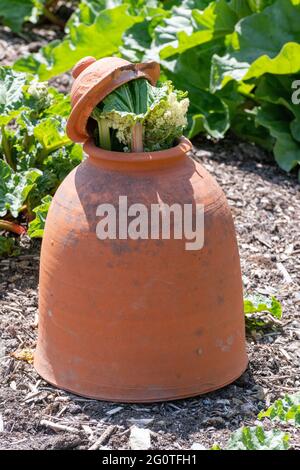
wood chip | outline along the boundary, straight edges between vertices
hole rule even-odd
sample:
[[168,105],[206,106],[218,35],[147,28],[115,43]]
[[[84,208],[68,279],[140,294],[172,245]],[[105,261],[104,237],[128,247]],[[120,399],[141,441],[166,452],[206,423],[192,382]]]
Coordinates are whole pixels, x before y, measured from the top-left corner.
[[44,419],[40,421],[40,425],[51,429],[55,431],[61,431],[73,433],[77,433],[79,432],[77,428],[71,426],[55,423]]
[[277,263],[277,268],[279,272],[283,275],[284,281],[288,284],[294,283],[293,282],[293,280],[288,272],[282,263]]
[[107,411],[106,414],[107,415],[109,415],[110,416],[115,414],[121,411],[122,409],[123,411],[123,407],[122,406],[118,406],[118,407],[113,408]]
[[102,444],[104,444],[115,431],[116,431],[117,427],[118,426],[112,425],[111,425],[106,428],[106,429],[101,435],[88,450],[98,450]]

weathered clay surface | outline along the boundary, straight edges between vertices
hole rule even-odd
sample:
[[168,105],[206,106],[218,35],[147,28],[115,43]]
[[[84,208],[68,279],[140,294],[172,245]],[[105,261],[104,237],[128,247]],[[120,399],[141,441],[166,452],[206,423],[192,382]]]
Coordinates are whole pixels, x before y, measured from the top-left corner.
[[[40,313],[39,334],[35,365],[39,373],[50,383],[85,396],[117,401],[141,402],[166,400],[195,395],[219,388],[233,381],[245,370],[247,363],[240,263],[232,217],[222,190],[200,164],[186,156],[192,145],[183,137],[176,147],[164,151],[139,154],[110,152],[97,148],[90,140],[84,147],[90,157],[70,174],[57,191],[48,214],[41,257],[39,309]],[[96,237],[97,209],[99,204],[108,203],[118,207],[119,195],[127,195],[129,205],[142,202],[150,211],[151,204],[191,204],[194,212],[197,203],[205,206],[205,235],[204,246],[201,250],[189,251],[185,249],[185,239],[157,240],[108,239],[100,240]]]

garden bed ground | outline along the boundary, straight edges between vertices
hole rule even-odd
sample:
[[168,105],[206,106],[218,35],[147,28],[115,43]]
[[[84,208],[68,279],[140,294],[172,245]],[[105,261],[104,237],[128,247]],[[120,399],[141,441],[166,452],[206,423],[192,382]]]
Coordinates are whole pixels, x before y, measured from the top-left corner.
[[[209,448],[214,443],[225,444],[231,432],[243,425],[255,425],[258,412],[285,393],[295,393],[300,387],[300,289],[299,285],[300,275],[300,245],[299,236],[300,208],[299,187],[295,177],[285,175],[255,146],[228,139],[216,144],[202,139],[195,143],[194,156],[216,177],[227,195],[234,217],[239,243],[245,292],[273,294],[283,302],[283,325],[276,325],[260,332],[248,334],[249,367],[245,374],[233,384],[219,391],[195,398],[166,403],[141,405],[117,404],[84,399],[54,388],[39,378],[32,365],[15,359],[9,354],[25,347],[34,348],[36,343],[38,271],[40,244],[36,243],[23,251],[19,258],[0,259],[0,303],[1,359],[0,414],[4,428],[0,434],[0,449],[88,449],[109,425],[114,425],[113,432],[103,445],[113,449],[129,449],[130,427],[134,424],[151,429],[152,449],[189,449],[195,442]],[[275,425],[290,432],[293,447],[300,449],[300,432],[295,427],[287,425]],[[42,419],[73,428],[73,430],[56,432],[41,424]],[[269,423],[265,420],[264,424],[268,429]]]
[[[300,390],[300,242],[299,238],[300,212],[299,186],[295,176],[286,176],[258,147],[228,139],[216,144],[205,140],[195,141],[194,156],[215,176],[227,195],[234,217],[239,243],[245,292],[275,295],[283,302],[283,325],[277,325],[260,332],[247,333],[249,368],[239,380],[219,391],[195,398],[159,404],[135,405],[117,404],[84,399],[54,388],[39,378],[31,364],[11,358],[11,352],[25,348],[35,348],[37,329],[38,270],[40,245],[37,241],[24,248],[20,257],[0,260],[0,449],[85,449],[90,447],[109,426],[114,425],[112,434],[103,444],[112,449],[129,449],[130,427],[134,424],[150,428],[152,449],[189,449],[195,442],[209,448],[215,442],[224,446],[231,432],[243,425],[255,425],[259,411],[284,394]],[[0,26],[0,60],[2,65],[9,65],[27,52],[34,52],[50,40],[61,37],[60,30],[52,25],[33,28],[18,36]],[[289,431],[293,448],[300,449],[300,429],[287,425],[275,425]],[[50,81],[63,93],[70,89],[70,73]],[[75,429],[67,431],[55,432],[40,423],[43,419]],[[263,424],[268,428],[269,422]]]

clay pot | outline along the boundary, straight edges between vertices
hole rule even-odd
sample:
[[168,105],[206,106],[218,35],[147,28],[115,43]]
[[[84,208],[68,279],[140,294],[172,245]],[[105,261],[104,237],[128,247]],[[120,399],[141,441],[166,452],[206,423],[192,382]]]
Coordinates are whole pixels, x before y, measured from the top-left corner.
[[[42,246],[40,273],[39,309],[40,315],[38,341],[34,364],[40,375],[50,383],[80,395],[106,400],[125,402],[140,402],[170,400],[196,395],[220,388],[238,378],[247,366],[242,288],[239,256],[232,217],[223,192],[215,181],[201,165],[187,156],[192,144],[182,137],[179,143],[171,149],[148,153],[122,153],[106,151],[96,147],[90,138],[83,146],[89,157],[70,173],[56,192],[48,214]],[[150,210],[152,204],[191,204],[194,212],[198,203],[204,204],[204,247],[198,250],[186,250],[186,239],[98,239],[96,233],[98,221],[97,206],[106,203],[118,207],[119,197],[126,195],[128,204],[140,203]],[[73,132],[69,121],[68,133]],[[118,226],[120,212],[116,211]]]

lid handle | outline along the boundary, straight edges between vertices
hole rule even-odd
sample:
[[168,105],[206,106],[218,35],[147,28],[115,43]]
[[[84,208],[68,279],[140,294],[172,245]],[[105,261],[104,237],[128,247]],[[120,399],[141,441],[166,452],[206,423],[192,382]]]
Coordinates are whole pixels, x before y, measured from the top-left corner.
[[83,70],[84,70],[90,65],[95,62],[96,62],[96,59],[94,57],[90,56],[86,56],[76,63],[72,70],[72,75],[75,80]]

